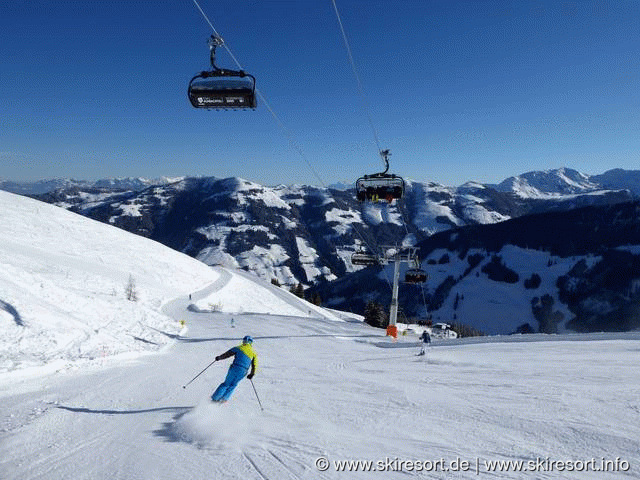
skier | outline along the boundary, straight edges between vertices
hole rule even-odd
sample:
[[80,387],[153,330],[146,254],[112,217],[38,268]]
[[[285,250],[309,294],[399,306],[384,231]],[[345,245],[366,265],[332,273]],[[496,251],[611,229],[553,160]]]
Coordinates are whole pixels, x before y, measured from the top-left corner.
[[226,378],[222,384],[220,384],[211,397],[212,401],[222,403],[228,400],[238,384],[245,376],[251,380],[255,374],[257,367],[257,356],[252,347],[253,339],[249,336],[245,336],[241,345],[233,348],[215,358],[216,362],[233,356],[234,360],[228,371]]
[[430,346],[431,340],[430,336],[426,329],[425,329],[423,333],[420,338],[422,341],[421,349],[419,354],[420,356],[425,355],[426,352],[425,347]]

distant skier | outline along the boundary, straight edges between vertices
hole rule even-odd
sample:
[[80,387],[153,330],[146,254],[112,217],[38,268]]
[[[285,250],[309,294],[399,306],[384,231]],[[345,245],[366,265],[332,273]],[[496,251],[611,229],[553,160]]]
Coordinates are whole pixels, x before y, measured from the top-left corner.
[[228,371],[225,381],[219,385],[211,397],[212,401],[222,403],[228,400],[240,381],[246,376],[248,379],[252,379],[255,374],[257,367],[257,355],[252,347],[253,339],[249,336],[245,336],[241,345],[233,348],[215,358],[216,362],[233,356],[234,360]]
[[430,336],[426,329],[425,329],[423,333],[420,338],[422,342],[420,353],[417,355],[425,355],[426,353],[426,346],[430,346],[431,340]]

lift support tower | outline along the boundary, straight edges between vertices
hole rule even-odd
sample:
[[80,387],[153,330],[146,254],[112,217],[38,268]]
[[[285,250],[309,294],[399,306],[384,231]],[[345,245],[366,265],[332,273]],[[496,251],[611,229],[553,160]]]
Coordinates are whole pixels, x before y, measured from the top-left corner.
[[382,253],[378,258],[379,263],[383,265],[394,263],[394,276],[392,290],[392,296],[390,308],[390,313],[389,324],[387,328],[387,335],[397,339],[397,329],[398,299],[400,268],[400,264],[405,263],[412,265],[417,264],[417,255],[418,247],[381,246]]

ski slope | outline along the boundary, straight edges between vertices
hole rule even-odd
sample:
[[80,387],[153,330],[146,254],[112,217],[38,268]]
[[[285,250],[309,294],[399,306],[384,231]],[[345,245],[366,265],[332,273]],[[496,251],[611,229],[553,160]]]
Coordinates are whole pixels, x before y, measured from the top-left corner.
[[[476,341],[435,341],[424,357],[417,357],[418,343],[414,332],[394,342],[353,316],[316,307],[246,273],[223,268],[201,270],[197,262],[150,242],[48,206],[0,193],[0,213],[14,234],[0,236],[1,251],[10,244],[12,255],[3,253],[1,283],[0,299],[13,308],[1,308],[4,331],[0,337],[6,368],[0,375],[0,476],[3,480],[62,479],[221,479],[266,480],[379,478],[390,479],[507,478],[638,478],[640,466],[639,334],[487,337]],[[128,262],[138,262],[137,279],[146,299],[136,302],[131,311],[155,321],[135,322],[137,340],[132,343],[120,328],[90,333],[93,327],[78,279],[86,272],[105,282],[109,272],[128,272]],[[247,333],[254,337],[260,365],[254,384],[265,411],[261,409],[250,382],[243,380],[227,405],[212,405],[208,397],[225,376],[229,361],[217,362],[186,388],[186,384],[218,355],[234,345]],[[89,351],[93,335],[119,355],[64,357],[63,349],[46,342],[48,328],[57,336],[83,331],[76,344]],[[101,304],[100,316],[118,317],[129,302],[119,293]],[[11,339],[5,331],[22,331],[22,343],[40,350],[41,364],[34,364],[33,354],[5,344]],[[351,466],[375,471],[339,471],[341,461],[374,462]],[[106,294],[85,284],[87,303]],[[32,311],[29,301],[38,304],[41,323]],[[55,273],[60,261],[70,273]],[[13,282],[30,288],[7,290]],[[514,462],[500,467],[489,463],[497,461]],[[618,471],[591,472],[604,466]],[[112,262],[89,261],[97,255]],[[116,274],[114,284],[119,286],[123,278]],[[19,219],[13,218],[9,211],[19,211]],[[150,262],[148,254],[163,261]]]
[[[416,337],[401,339],[392,349],[380,347],[389,340],[359,322],[292,316],[192,312],[185,296],[166,305],[166,311],[186,321],[188,331],[161,353],[115,364],[89,365],[85,369],[1,385],[0,471],[5,479],[152,479],[199,478],[234,479],[371,478],[372,472],[339,472],[332,468],[321,473],[315,466],[318,459],[341,460],[456,462],[457,458],[469,462],[533,460],[540,458],[550,461],[585,461],[607,459],[628,462],[630,472],[536,472],[535,478],[635,478],[640,460],[638,362],[640,340],[568,340],[460,345],[451,342],[434,345],[425,357],[416,357]],[[224,376],[228,363],[215,364],[186,389],[180,388],[219,354],[235,344],[246,333],[253,335],[261,366],[254,382],[265,410],[261,411],[249,381],[242,381],[230,403],[221,406],[209,404],[208,397]],[[451,478],[451,471],[406,472],[376,472],[380,478]],[[492,478],[522,478],[522,472],[480,472]],[[476,470],[457,474],[457,478],[474,478]]]

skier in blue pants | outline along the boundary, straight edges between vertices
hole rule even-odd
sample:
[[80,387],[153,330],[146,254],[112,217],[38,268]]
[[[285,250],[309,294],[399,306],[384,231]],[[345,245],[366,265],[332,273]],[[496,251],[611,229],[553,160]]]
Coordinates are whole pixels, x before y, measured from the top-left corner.
[[423,333],[420,337],[422,341],[421,349],[418,355],[421,356],[426,354],[426,352],[425,348],[431,344],[431,339],[429,334],[426,329],[425,329]]
[[252,379],[255,374],[257,367],[257,355],[252,347],[253,339],[249,336],[245,336],[241,344],[216,357],[216,361],[222,360],[233,356],[234,360],[229,368],[225,381],[219,385],[211,397],[212,401],[222,403],[228,400],[240,381],[246,376],[248,379]]

